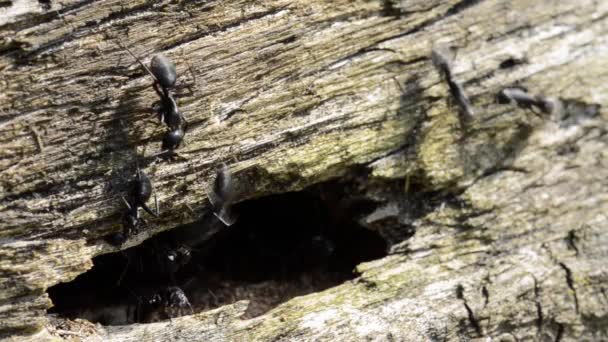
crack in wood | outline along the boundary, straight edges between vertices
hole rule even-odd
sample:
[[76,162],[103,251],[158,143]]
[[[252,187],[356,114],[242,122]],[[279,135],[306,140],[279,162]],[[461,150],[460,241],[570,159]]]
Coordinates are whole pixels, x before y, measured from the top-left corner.
[[575,307],[575,311],[578,315],[579,311],[579,303],[577,294],[576,289],[575,290],[571,269],[564,263],[559,261],[558,265],[564,270],[566,277],[566,281],[573,295]]
[[534,283],[534,300],[536,308],[537,316],[536,324],[537,328],[537,336],[541,336],[543,326],[544,318],[541,301],[540,296],[540,291],[541,289],[538,283],[538,282],[537,278],[533,275],[531,275],[533,279]]
[[459,283],[456,288],[456,295],[458,299],[461,299],[466,310],[469,323],[474,329],[478,337],[483,337],[483,332],[479,322],[475,315],[473,311],[468,304],[465,296],[464,295],[464,287]]

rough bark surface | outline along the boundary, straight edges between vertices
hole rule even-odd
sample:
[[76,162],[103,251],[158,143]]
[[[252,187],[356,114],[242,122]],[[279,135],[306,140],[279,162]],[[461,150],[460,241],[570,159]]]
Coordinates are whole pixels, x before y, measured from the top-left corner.
[[[3,337],[40,339],[229,341],[432,340],[485,339],[512,340],[608,340],[608,229],[607,161],[608,51],[608,1],[395,1],[60,1],[0,1],[0,331]],[[113,327],[47,317],[51,303],[45,289],[89,270],[93,256],[118,250],[102,238],[120,229],[124,187],[138,160],[153,180],[162,215],[121,247],[133,246],[158,233],[200,219],[209,208],[206,194],[216,164],[227,161],[238,180],[239,200],[299,189],[364,168],[367,172],[366,183],[382,205],[365,220],[370,229],[378,229],[391,244],[390,256],[358,266],[359,277],[340,286],[294,299],[255,319],[240,320],[248,304],[244,302],[163,322]],[[171,161],[155,160],[163,134],[150,108],[156,100],[150,78],[118,44],[119,40],[148,62],[148,56],[161,50],[178,65],[179,105],[190,122],[182,157]],[[432,46],[454,47],[453,72],[471,99],[477,116],[464,121],[429,57]],[[545,95],[564,105],[549,116],[495,102],[495,95],[503,86],[522,84],[532,93]],[[407,215],[421,193],[434,195],[421,215]],[[413,228],[416,234],[405,240],[403,230]]]

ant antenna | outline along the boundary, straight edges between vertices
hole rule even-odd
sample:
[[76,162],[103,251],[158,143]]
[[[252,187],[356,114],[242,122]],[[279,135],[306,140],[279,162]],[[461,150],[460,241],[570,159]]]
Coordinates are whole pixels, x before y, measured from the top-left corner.
[[158,82],[158,79],[156,77],[148,67],[142,62],[140,58],[139,58],[128,48],[124,45],[120,39],[121,38],[116,37],[117,41],[117,45],[127,51],[148,73],[155,81],[156,82]]
[[464,90],[460,82],[456,81],[453,74],[450,63],[447,50],[439,47],[433,47],[431,51],[431,62],[441,77],[447,84],[453,98],[460,108],[461,112],[465,114],[467,118],[471,118],[475,116],[475,114],[469,99],[464,92]]
[[125,275],[131,262],[130,257],[126,254],[124,250],[122,251],[121,252],[122,256],[127,260],[126,264],[123,269],[116,283],[116,287],[120,286]]
[[[196,77],[191,65],[188,61],[187,58],[184,58],[185,54],[183,48],[181,51],[181,55],[183,60],[186,64],[189,72],[192,78],[192,82],[194,87],[197,88],[198,86]],[[185,86],[187,87],[190,93],[190,95],[193,95],[193,92],[190,85]]]
[[392,77],[392,78],[398,87],[401,91],[401,95],[402,97],[405,92],[405,90],[401,84],[397,79],[396,77]]

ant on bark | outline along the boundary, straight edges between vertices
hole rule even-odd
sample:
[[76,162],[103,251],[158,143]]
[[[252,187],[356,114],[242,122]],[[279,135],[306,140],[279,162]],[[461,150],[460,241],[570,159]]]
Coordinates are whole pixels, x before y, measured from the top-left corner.
[[445,52],[438,48],[433,48],[431,54],[432,63],[441,76],[446,82],[454,99],[468,119],[472,118],[475,114],[469,99],[464,92],[462,85],[457,81],[454,78],[451,67]]
[[169,319],[181,316],[188,313],[192,314],[194,311],[184,291],[179,286],[169,286],[149,296],[145,296],[137,297],[137,302],[133,313],[133,317],[136,322],[148,322],[165,319]]
[[156,211],[153,211],[147,204],[153,192],[153,187],[149,177],[137,166],[135,175],[129,184],[129,189],[127,197],[121,196],[122,200],[126,206],[127,210],[123,216],[123,231],[111,235],[108,240],[112,245],[120,245],[125,242],[127,238],[137,232],[140,222],[145,220],[139,216],[139,208],[143,208],[146,212],[155,217],[159,216],[158,198],[155,195],[155,207]]
[[209,199],[214,209],[214,214],[224,225],[229,226],[233,225],[236,221],[237,217],[232,210],[232,205],[236,196],[236,192],[232,175],[228,166],[223,162],[220,167],[217,168],[216,175],[213,186],[208,196]]
[[540,95],[531,95],[526,88],[519,86],[512,86],[501,89],[496,96],[496,101],[500,104],[508,104],[514,102],[519,107],[523,109],[529,109],[534,113],[538,115],[539,113],[534,110],[535,109],[545,114],[549,114],[553,109],[554,105],[552,101]]
[[184,115],[179,109],[175,98],[172,91],[177,79],[177,73],[175,65],[170,59],[161,53],[154,55],[151,60],[149,68],[129,49],[120,42],[119,46],[128,52],[143,68],[154,80],[153,87],[155,91],[160,98],[160,102],[154,106],[154,110],[159,116],[160,122],[166,124],[168,129],[163,138],[161,149],[165,152],[173,153],[175,149],[179,148],[184,138],[187,125],[187,121]]
[[122,199],[128,210],[125,215],[124,218],[125,229],[129,232],[137,228],[141,219],[139,213],[139,208],[142,208],[151,215],[158,218],[158,202],[156,199],[156,212],[154,212],[148,207],[146,203],[152,195],[152,184],[148,176],[138,167],[136,171],[134,179],[131,182],[131,188],[129,194],[129,200],[122,196]]

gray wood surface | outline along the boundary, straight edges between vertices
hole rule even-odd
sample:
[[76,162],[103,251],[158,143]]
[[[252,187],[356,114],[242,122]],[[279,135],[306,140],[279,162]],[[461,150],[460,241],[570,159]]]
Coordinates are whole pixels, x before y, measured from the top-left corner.
[[[300,341],[358,340],[391,341],[430,340],[608,340],[607,258],[608,254],[606,167],[608,84],[608,3],[603,1],[319,1],[50,1],[8,0],[0,4],[0,332],[6,338],[111,340]],[[198,220],[209,207],[206,193],[216,164],[227,162],[238,180],[239,200],[296,190],[350,173],[355,166],[367,168],[372,191],[392,182],[415,183],[415,193],[405,187],[383,194],[384,205],[397,207],[401,216],[419,193],[436,193],[446,201],[430,204],[428,212],[407,222],[417,230],[412,239],[392,241],[390,256],[358,266],[359,278],[328,290],[293,299],[261,317],[241,321],[247,302],[156,323],[108,327],[78,321],[67,331],[45,313],[51,302],[44,291],[57,283],[70,281],[92,267],[92,257],[117,250],[102,238],[121,229],[123,187],[139,160],[153,180],[162,215],[149,221],[146,229],[122,246],[131,247],[160,232]],[[180,158],[170,161],[157,160],[163,131],[150,107],[158,99],[151,87],[152,80],[119,44],[125,44],[148,64],[151,55],[162,51],[178,65],[178,102],[190,124]],[[451,48],[452,73],[470,99],[476,116],[464,118],[430,59],[431,48]],[[497,91],[517,83],[555,103],[552,113],[539,115],[511,104],[496,104]],[[373,219],[384,216],[381,209],[368,219],[373,230]],[[387,238],[403,226],[380,232]]]

